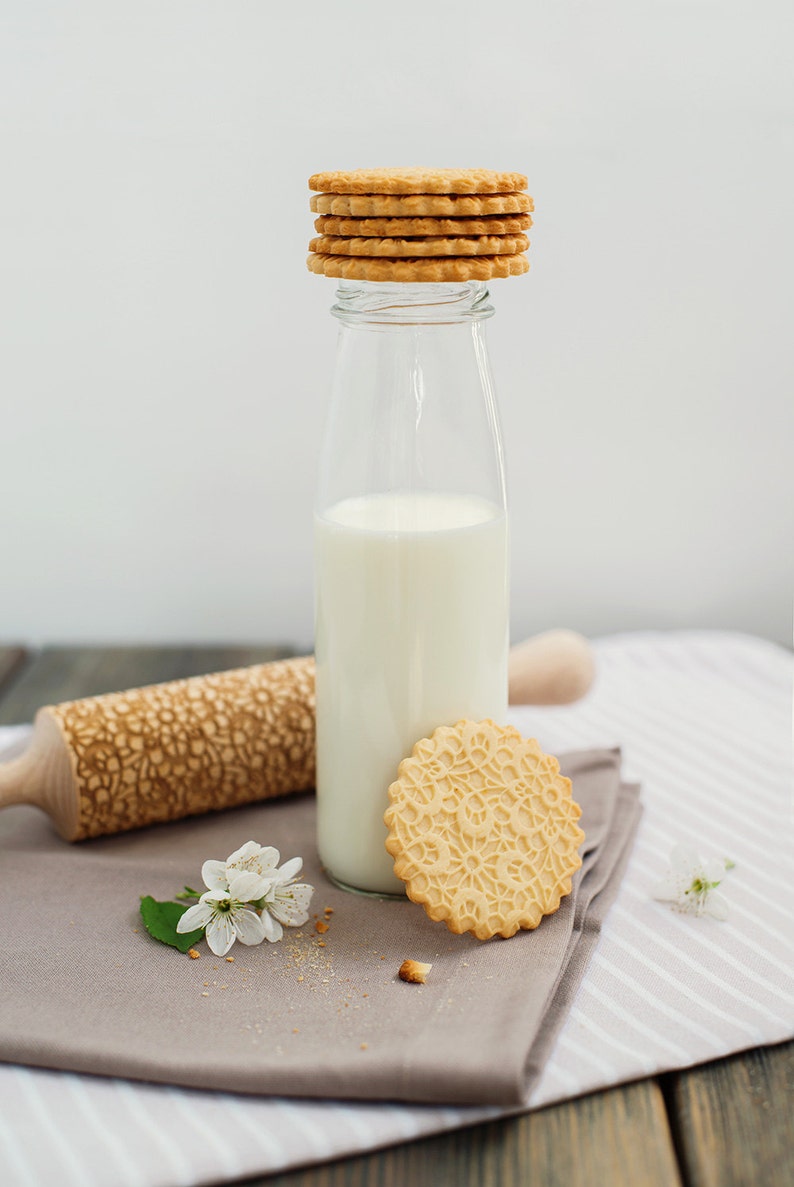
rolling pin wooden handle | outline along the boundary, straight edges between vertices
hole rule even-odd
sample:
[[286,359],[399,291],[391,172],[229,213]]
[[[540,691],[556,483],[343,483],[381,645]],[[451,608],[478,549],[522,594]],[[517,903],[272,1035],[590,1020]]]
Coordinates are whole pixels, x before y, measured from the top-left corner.
[[584,637],[570,630],[552,630],[532,637],[512,647],[509,657],[509,704],[557,705],[570,703],[579,699],[589,691],[595,675],[595,662],[590,644]]
[[32,804],[43,809],[51,818],[58,832],[66,839],[72,839],[76,833],[78,809],[69,754],[61,731],[50,710],[45,707],[37,713],[33,735],[28,749],[17,759],[7,764],[0,764],[0,808],[15,804]]
[[35,775],[31,770],[30,751],[13,761],[0,765],[0,808],[12,805],[31,801],[30,797],[26,792],[26,786],[30,784]]

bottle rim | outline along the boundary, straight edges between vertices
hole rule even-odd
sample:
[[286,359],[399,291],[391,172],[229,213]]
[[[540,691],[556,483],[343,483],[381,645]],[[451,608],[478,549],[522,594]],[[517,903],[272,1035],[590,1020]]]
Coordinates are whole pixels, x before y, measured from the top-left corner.
[[486,281],[472,281],[437,283],[404,283],[340,280],[336,293],[336,302],[331,308],[332,315],[345,324],[416,324],[449,323],[483,320],[492,316],[494,311]]

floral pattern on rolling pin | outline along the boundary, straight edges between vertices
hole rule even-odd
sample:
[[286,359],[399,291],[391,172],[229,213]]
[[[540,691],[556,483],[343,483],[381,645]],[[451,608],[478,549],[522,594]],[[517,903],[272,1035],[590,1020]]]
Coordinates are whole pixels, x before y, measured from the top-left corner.
[[315,775],[314,659],[302,657],[70,702],[49,708],[70,750],[79,806],[78,831],[69,839],[80,840],[313,788]]

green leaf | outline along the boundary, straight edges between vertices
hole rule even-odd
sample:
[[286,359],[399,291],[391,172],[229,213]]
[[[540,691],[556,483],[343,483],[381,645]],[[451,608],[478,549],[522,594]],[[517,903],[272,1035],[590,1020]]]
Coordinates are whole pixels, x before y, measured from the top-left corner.
[[174,902],[158,902],[150,896],[143,896],[140,903],[140,912],[145,928],[153,938],[163,943],[174,947],[184,953],[204,937],[204,928],[187,933],[178,933],[175,928],[179,920],[188,908],[186,905]]

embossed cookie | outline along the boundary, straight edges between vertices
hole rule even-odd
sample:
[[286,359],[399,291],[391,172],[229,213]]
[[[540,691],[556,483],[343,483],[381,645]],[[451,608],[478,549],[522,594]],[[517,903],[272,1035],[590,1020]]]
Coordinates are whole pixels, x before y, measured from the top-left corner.
[[438,258],[383,258],[323,255],[312,253],[307,257],[307,266],[313,273],[342,279],[404,283],[450,283],[471,280],[485,280],[522,274],[529,270],[529,263],[525,254]]
[[311,194],[310,207],[312,212],[325,215],[363,217],[476,217],[534,211],[533,199],[526,193],[515,192],[492,195],[421,194],[392,195],[380,194],[339,194],[327,193]]
[[484,169],[435,169],[412,167],[408,168],[381,168],[323,172],[315,174],[309,179],[309,189],[315,191],[348,194],[493,194],[524,190],[527,184],[526,175],[513,172],[501,172]]
[[524,234],[513,236],[436,236],[407,238],[319,236],[310,241],[309,250],[319,254],[393,258],[402,257],[434,257],[505,255],[513,255],[526,250],[530,243]]
[[315,229],[320,235],[356,237],[360,236],[387,237],[514,235],[529,229],[532,224],[532,217],[527,213],[500,216],[491,215],[478,218],[361,218],[333,216],[319,216],[315,221]]
[[535,740],[526,740],[512,727],[499,727],[492,721],[461,721],[455,727],[442,727],[416,744],[411,755],[400,764],[397,779],[389,788],[390,804],[384,818],[389,831],[385,847],[394,859],[394,869],[413,901],[421,904],[431,919],[444,922],[453,933],[471,932],[478,939],[513,936],[519,929],[534,929],[544,916],[557,910],[562,897],[570,893],[573,875],[582,863],[577,849],[585,838],[577,823],[582,809],[572,800],[570,780],[560,775],[558,760],[542,751]]

